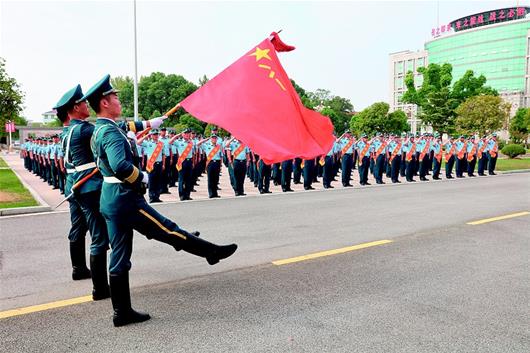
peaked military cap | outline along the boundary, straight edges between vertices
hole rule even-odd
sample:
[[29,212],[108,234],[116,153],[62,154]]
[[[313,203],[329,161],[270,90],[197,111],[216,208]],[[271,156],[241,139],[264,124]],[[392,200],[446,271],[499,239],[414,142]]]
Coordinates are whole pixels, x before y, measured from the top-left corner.
[[190,133],[193,131],[189,128],[185,128],[183,131],[183,133]]
[[402,132],[401,135],[401,137],[406,137],[407,135],[407,133],[406,132]]
[[492,137],[497,137],[497,133],[492,133]]
[[159,133],[158,129],[152,129],[149,133],[149,135],[156,135],[154,134],[158,135]]
[[167,131],[167,128],[165,127],[163,127],[159,130],[162,131]]
[[361,138],[366,138],[367,136],[366,132],[365,134],[364,132],[362,135],[361,133]]
[[118,92],[119,91],[113,88],[110,82],[110,74],[104,75],[104,77],[88,90],[88,92],[84,95],[83,100],[87,100],[93,108],[98,104],[101,98],[109,94]]
[[85,100],[82,90],[79,84],[78,85],[66,92],[60,99],[53,108],[57,110],[68,110],[72,106],[81,102]]

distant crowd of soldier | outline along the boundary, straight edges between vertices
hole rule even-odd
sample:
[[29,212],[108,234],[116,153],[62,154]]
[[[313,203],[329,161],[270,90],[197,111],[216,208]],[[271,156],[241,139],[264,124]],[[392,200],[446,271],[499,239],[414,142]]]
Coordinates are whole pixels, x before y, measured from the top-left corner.
[[[261,194],[270,193],[270,182],[281,186],[282,192],[292,192],[291,183],[303,185],[305,190],[311,190],[321,177],[324,188],[332,188],[340,170],[342,187],[351,187],[352,171],[358,169],[360,185],[370,185],[367,174],[371,173],[377,184],[384,184],[383,177],[387,177],[392,183],[400,183],[400,176],[413,183],[417,175],[421,181],[428,181],[427,176],[432,174],[432,179],[439,180],[444,173],[446,179],[453,179],[453,169],[457,178],[474,177],[476,168],[478,176],[494,175],[498,149],[496,134],[479,138],[461,136],[457,138],[450,136],[443,142],[439,133],[388,135],[377,134],[369,140],[365,133],[358,138],[348,131],[336,139],[334,145],[326,155],[311,159],[296,158],[269,165],[263,162],[260,157],[235,137],[225,138],[220,137],[216,128],[212,129],[211,136],[205,138],[187,129],[178,134],[172,129],[163,128],[138,137],[129,135],[136,143],[138,163],[143,171],[147,171],[149,176],[149,202],[161,202],[159,194],[169,194],[169,188],[178,186],[179,200],[190,200],[201,176],[206,172],[209,198],[219,198],[219,181],[223,163],[227,170],[235,196],[246,196],[244,186],[246,176]],[[58,135],[48,137],[28,138],[21,148],[26,168],[39,176],[51,186],[64,194],[65,175],[68,171],[64,167],[64,152]],[[442,173],[442,161],[445,161],[445,169]]]

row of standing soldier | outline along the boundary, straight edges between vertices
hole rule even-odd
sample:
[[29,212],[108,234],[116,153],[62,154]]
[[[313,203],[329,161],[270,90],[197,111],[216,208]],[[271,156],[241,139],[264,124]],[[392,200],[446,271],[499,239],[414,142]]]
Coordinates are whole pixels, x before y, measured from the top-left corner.
[[[432,174],[434,180],[440,180],[443,173],[447,179],[453,179],[453,168],[457,178],[462,178],[466,174],[471,177],[475,176],[474,171],[478,162],[478,176],[494,175],[498,149],[496,134],[476,140],[474,136],[467,138],[460,136],[457,140],[450,135],[443,143],[440,135],[436,133],[391,135],[385,136],[379,133],[369,141],[364,133],[358,140],[348,131],[338,138],[333,146],[327,154],[313,159],[304,159],[298,158],[268,165],[256,154],[235,137],[223,139],[217,135],[217,130],[213,128],[211,138],[199,138],[188,128],[178,135],[172,130],[161,129],[161,131],[152,131],[150,136],[137,141],[137,145],[142,167],[149,172],[149,196],[151,202],[160,202],[159,195],[165,193],[178,182],[179,196],[181,200],[191,200],[190,195],[202,174],[206,171],[209,197],[218,198],[220,174],[224,163],[230,178],[230,182],[236,196],[245,196],[244,183],[246,175],[261,194],[270,193],[270,182],[281,186],[283,192],[292,192],[291,183],[304,185],[305,190],[313,190],[313,185],[321,176],[324,188],[333,188],[332,184],[341,169],[341,182],[344,187],[351,187],[352,173],[354,169],[359,169],[359,184],[369,186],[368,173],[372,174],[377,184],[384,184],[383,175],[395,183],[400,183],[400,177],[404,177],[407,182],[415,182],[414,177],[419,175],[420,181],[427,181],[427,175]],[[442,160],[445,160],[445,171],[442,173]]]

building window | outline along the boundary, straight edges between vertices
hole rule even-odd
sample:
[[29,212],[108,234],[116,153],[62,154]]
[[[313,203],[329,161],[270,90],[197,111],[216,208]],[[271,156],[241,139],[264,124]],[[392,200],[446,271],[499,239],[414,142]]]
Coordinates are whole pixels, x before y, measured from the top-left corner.
[[396,62],[395,65],[395,73],[399,75],[399,74],[403,74],[403,72],[404,66],[403,61],[399,61],[401,62]]
[[417,68],[422,67],[424,67],[425,61],[424,63],[424,58],[418,58],[416,64]]
[[407,72],[412,71],[413,73],[414,69],[414,60],[408,60],[407,63],[406,70]]
[[403,87],[403,77],[397,77],[399,78],[395,78],[395,82],[394,89],[402,89]]

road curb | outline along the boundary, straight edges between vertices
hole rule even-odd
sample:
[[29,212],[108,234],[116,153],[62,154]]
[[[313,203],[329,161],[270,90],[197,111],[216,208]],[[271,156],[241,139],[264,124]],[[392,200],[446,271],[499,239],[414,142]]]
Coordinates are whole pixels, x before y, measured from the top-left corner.
[[530,169],[519,169],[521,170],[517,170],[503,171],[499,173],[501,174],[511,174],[526,173],[530,173]]
[[10,168],[13,173],[14,173],[25,188],[29,191],[32,196],[39,204],[39,206],[19,207],[3,209],[0,209],[0,216],[7,216],[23,214],[38,213],[47,212],[51,211],[51,206],[47,204],[33,188],[27,183],[21,177],[13,168]]
[[52,211],[50,206],[31,206],[29,207],[20,207],[12,208],[0,209],[0,217],[3,216],[8,216],[26,214],[41,213],[48,212]]

